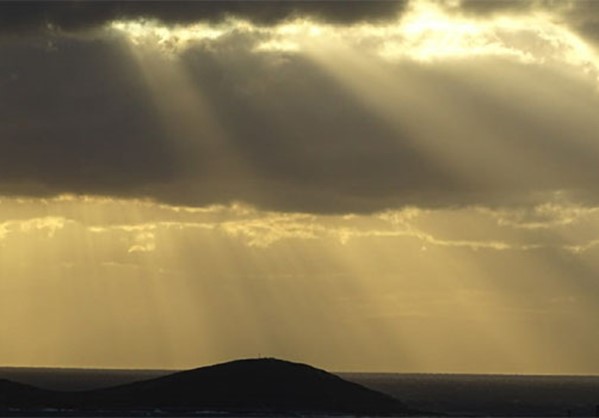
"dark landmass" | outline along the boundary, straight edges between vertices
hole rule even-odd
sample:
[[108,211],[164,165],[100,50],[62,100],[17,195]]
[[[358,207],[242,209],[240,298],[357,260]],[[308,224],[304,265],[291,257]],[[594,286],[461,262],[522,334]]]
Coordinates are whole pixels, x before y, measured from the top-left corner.
[[329,415],[343,414],[389,416],[416,414],[398,400],[390,396],[345,380],[337,376],[311,366],[274,359],[247,359],[172,374],[163,377],[101,389],[73,392],[48,390],[0,379],[0,411],[6,415],[109,415],[113,414],[148,415],[205,415],[207,411],[236,414],[262,414],[285,415],[301,413]]
[[149,369],[104,369],[82,368],[55,368],[45,367],[41,368],[31,367],[0,367],[0,379],[6,379],[15,382],[25,383],[39,388],[60,391],[81,391],[98,389],[161,377],[183,370]]
[[19,405],[31,407],[37,407],[41,405],[39,402],[47,398],[46,397],[51,391],[40,389],[30,385],[14,382],[4,379],[0,379],[0,407],[15,406]]
[[[411,408],[422,411],[433,411],[453,416],[522,417],[587,417],[599,415],[599,376],[527,375],[410,374],[402,373],[345,373],[336,374],[345,379],[398,398]],[[0,378],[52,390],[79,391],[103,388],[166,376],[179,370],[81,369],[0,367]],[[63,411],[62,416],[69,415]]]

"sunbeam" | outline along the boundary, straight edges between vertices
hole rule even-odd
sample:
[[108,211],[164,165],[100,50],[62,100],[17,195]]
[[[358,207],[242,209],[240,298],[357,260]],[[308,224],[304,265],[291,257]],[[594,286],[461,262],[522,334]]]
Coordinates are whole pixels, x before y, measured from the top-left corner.
[[[543,2],[413,1],[399,2],[390,14],[388,2],[357,2],[354,9],[337,9],[333,2],[183,2],[166,7],[163,2],[107,3],[103,15],[74,22],[56,8],[12,24],[0,17],[0,117],[0,318],[0,363],[15,366],[183,369],[243,357],[277,356],[342,371],[457,373],[599,373],[597,322],[599,223],[598,121],[599,89],[598,33],[589,2],[568,2],[551,9]],[[81,5],[68,10],[75,15],[90,6]]]
[[[475,208],[417,211],[412,209],[357,217],[305,215],[265,212],[243,206],[195,208],[167,206],[147,201],[64,196],[50,200],[4,198],[0,210],[12,220],[2,223],[1,258],[3,295],[2,314],[15,320],[2,323],[1,332],[13,343],[2,345],[1,354],[13,364],[94,367],[144,367],[179,368],[243,356],[272,355],[304,359],[339,369],[365,368],[376,370],[467,372],[577,372],[588,369],[591,354],[599,343],[588,334],[594,321],[578,321],[596,314],[594,275],[596,267],[577,267],[587,255],[571,253],[579,235],[570,236],[557,247],[554,235],[565,228],[562,223],[547,224],[551,235],[496,219],[518,219],[518,211],[483,211]],[[572,346],[561,337],[563,333],[585,339],[585,346]],[[598,210],[585,212],[595,232]],[[362,360],[373,350],[380,354],[368,362]],[[577,280],[567,278],[569,271],[577,271]],[[99,343],[108,337],[111,347]]]

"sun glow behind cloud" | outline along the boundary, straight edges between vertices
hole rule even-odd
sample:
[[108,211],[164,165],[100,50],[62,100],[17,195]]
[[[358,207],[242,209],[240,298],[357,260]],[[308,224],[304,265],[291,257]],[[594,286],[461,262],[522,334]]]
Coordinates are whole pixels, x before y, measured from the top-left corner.
[[175,54],[200,43],[207,43],[231,36],[241,35],[253,38],[255,51],[299,53],[309,48],[317,48],[321,42],[342,42],[347,46],[360,48],[390,60],[408,59],[426,62],[441,60],[492,56],[513,59],[524,63],[555,64],[567,64],[581,69],[596,79],[599,75],[599,59],[592,47],[560,21],[560,16],[544,11],[535,12],[529,15],[498,15],[486,20],[461,14],[458,9],[438,2],[414,1],[406,11],[394,21],[374,25],[365,23],[344,26],[334,25],[307,19],[298,19],[271,26],[260,26],[247,21],[231,18],[221,23],[200,23],[192,25],[168,27],[152,20],[112,22],[110,28],[115,31],[123,33],[136,45],[152,45],[166,53]]
[[[507,183],[518,185],[524,177],[542,185],[549,179],[559,185],[564,177],[554,156],[542,146],[522,147],[516,138],[541,135],[543,114],[553,111],[556,125],[575,127],[574,117],[584,119],[582,126],[593,119],[582,103],[573,104],[577,109],[573,118],[563,112],[571,88],[585,88],[589,84],[596,84],[597,58],[590,45],[559,21],[559,16],[540,11],[527,15],[498,15],[484,20],[463,14],[451,5],[420,1],[414,2],[398,19],[375,24],[334,25],[303,18],[268,26],[232,18],[221,22],[169,27],[150,21],[113,22],[108,30],[131,41],[132,56],[145,56],[139,64],[162,112],[177,138],[210,138],[214,148],[222,148],[221,155],[236,156],[222,164],[221,173],[230,170],[253,180],[256,174],[248,160],[238,150],[239,144],[227,145],[231,126],[221,126],[208,98],[203,98],[201,80],[192,86],[192,73],[203,51],[238,50],[237,55],[251,58],[269,56],[265,69],[273,72],[278,64],[284,70],[292,66],[294,57],[311,60],[324,74],[330,74],[340,86],[369,107],[375,117],[382,118],[401,140],[407,142],[459,182],[487,184],[487,189],[495,189]],[[545,107],[529,117],[530,122],[504,133],[505,118],[515,118],[502,108],[515,109],[519,106],[522,112]],[[265,82],[249,79],[232,88],[257,96],[254,109],[263,106],[260,89],[274,77],[268,76]],[[218,56],[217,60],[225,77],[240,78],[226,61],[236,61]],[[288,126],[295,126],[294,116],[279,109],[268,109],[275,114],[274,120],[289,120]],[[497,104],[503,111],[483,114],[479,102]],[[587,141],[590,133],[583,127],[582,146],[596,153],[596,145]],[[549,78],[563,78],[564,85],[552,90],[546,88]],[[448,85],[462,83],[464,93],[458,94]],[[184,147],[176,152],[180,155],[200,155]],[[515,103],[511,100],[514,95],[523,96]],[[552,192],[566,187],[561,185],[548,190]],[[479,118],[470,117],[472,112],[480,112]]]

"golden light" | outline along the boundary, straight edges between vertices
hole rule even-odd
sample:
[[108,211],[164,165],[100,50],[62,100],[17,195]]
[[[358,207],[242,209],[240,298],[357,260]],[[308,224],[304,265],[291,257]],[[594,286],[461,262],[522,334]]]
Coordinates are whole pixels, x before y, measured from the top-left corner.
[[[3,320],[0,330],[10,343],[3,344],[0,353],[14,364],[99,367],[186,367],[260,353],[301,359],[338,369],[355,369],[356,359],[377,351],[376,359],[361,363],[370,370],[437,371],[566,371],[577,362],[552,365],[550,359],[560,355],[551,347],[542,346],[548,337],[534,327],[552,320],[571,321],[594,310],[576,286],[570,286],[541,254],[556,244],[536,228],[530,229],[517,211],[493,211],[470,208],[451,210],[404,210],[357,216],[329,216],[267,212],[244,206],[192,208],[163,205],[150,201],[87,197],[63,196],[52,199],[3,199],[0,210],[4,218],[0,257],[3,296],[0,312],[4,317],[18,319],[18,328]],[[597,210],[576,212],[554,204],[546,227],[554,229],[583,222],[579,227],[597,229]],[[540,285],[535,294],[518,294],[517,287]],[[580,240],[575,234],[562,244],[565,253]],[[558,295],[585,299],[575,306]],[[98,341],[110,337],[109,351]],[[539,217],[547,210],[539,206]]]
[[216,27],[212,25],[204,24],[196,24],[183,27],[176,27],[170,28],[150,20],[142,20],[140,21],[115,21],[110,24],[110,28],[118,32],[126,33],[130,41],[137,46],[156,46],[163,51],[175,52],[185,49],[190,44],[200,42],[206,40],[215,40],[227,33],[226,27]]
[[[0,207],[0,317],[17,319],[0,322],[1,358],[14,365],[110,367],[183,368],[240,357],[271,355],[309,362],[335,370],[439,372],[569,372],[581,370],[574,348],[558,345],[563,338],[542,330],[551,329],[585,336],[584,356],[593,357],[599,344],[595,330],[597,310],[589,280],[599,269],[593,258],[598,246],[599,209],[556,199],[526,211],[516,207],[485,208],[469,206],[389,209],[378,213],[335,214],[284,212],[235,203],[198,207],[159,203],[153,200],[67,195],[50,198],[1,198]],[[112,22],[107,29],[143,77],[177,167],[187,170],[190,194],[214,183],[202,183],[202,175],[247,182],[250,196],[271,192],[233,137],[203,80],[185,60],[198,48],[213,51],[238,36],[246,41],[236,53],[293,64],[298,56],[349,101],[390,131],[391,151],[416,150],[425,162],[467,184],[487,184],[492,190],[517,186],[526,178],[557,180],[556,157],[541,146],[524,147],[529,130],[504,123],[496,114],[526,118],[533,130],[548,118],[566,128],[594,130],[594,98],[579,103],[568,94],[596,84],[599,60],[593,48],[552,14],[499,15],[483,20],[461,14],[450,3],[415,1],[400,17],[379,23],[328,24],[305,17],[265,26],[239,19],[171,26],[149,20]],[[312,121],[298,120],[292,110],[266,106],[250,93],[242,97],[268,116],[258,122],[294,129]],[[584,140],[567,139],[590,155],[599,152],[598,145]],[[573,115],[561,115],[557,102],[570,105]],[[245,68],[226,68],[228,77],[246,72]],[[568,354],[559,365],[551,362],[562,350]],[[570,281],[570,268],[584,278]],[[306,96],[314,103],[321,91]],[[547,80],[564,81],[559,86],[547,84]],[[296,96],[289,99],[300,106],[303,102]],[[372,138],[363,136],[365,150]],[[492,102],[492,112],[481,111]]]
[[313,48],[321,42],[342,42],[347,46],[369,51],[389,60],[406,59],[427,62],[435,60],[460,59],[476,57],[503,57],[525,63],[536,63],[540,64],[561,63],[577,67],[595,78],[599,77],[599,59],[595,51],[579,36],[559,21],[559,17],[543,12],[535,12],[529,15],[500,15],[484,20],[458,14],[449,4],[421,0],[410,3],[409,10],[395,20],[375,25],[366,23],[338,26],[301,18],[271,26],[259,25],[244,20],[231,18],[219,23],[204,23],[168,26],[155,21],[116,21],[110,24],[109,30],[124,34],[136,45],[154,45],[164,52],[175,53],[205,42],[216,41],[232,34],[243,35],[255,40],[254,51],[302,53],[306,48]]

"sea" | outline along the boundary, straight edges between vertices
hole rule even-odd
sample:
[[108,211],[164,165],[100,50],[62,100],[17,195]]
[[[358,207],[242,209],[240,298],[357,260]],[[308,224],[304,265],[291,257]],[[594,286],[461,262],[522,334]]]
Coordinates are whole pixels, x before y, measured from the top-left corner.
[[[371,373],[335,373],[343,378],[396,397],[412,408],[429,412],[433,415],[444,414],[449,416],[478,417],[599,417],[599,376],[557,376],[499,375],[432,374]],[[162,376],[175,372],[171,370],[114,370],[31,368],[0,368],[0,377],[48,389],[61,390],[84,390],[105,387]]]

